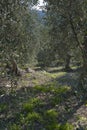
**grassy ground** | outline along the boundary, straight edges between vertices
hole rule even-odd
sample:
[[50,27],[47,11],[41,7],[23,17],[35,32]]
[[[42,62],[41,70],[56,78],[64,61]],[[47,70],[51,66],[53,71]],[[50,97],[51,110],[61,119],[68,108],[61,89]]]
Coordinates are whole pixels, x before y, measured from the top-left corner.
[[80,93],[78,93],[77,85],[78,83],[78,75],[79,75],[77,71],[75,71],[68,73],[62,71],[61,68],[47,68],[47,71],[36,71],[32,73],[23,73],[22,77],[20,78],[14,78],[14,83],[11,79],[11,81],[7,78],[1,78],[0,81],[0,130],[73,130],[77,128],[80,130],[84,129],[85,130],[87,129],[87,102],[86,98],[81,97]]

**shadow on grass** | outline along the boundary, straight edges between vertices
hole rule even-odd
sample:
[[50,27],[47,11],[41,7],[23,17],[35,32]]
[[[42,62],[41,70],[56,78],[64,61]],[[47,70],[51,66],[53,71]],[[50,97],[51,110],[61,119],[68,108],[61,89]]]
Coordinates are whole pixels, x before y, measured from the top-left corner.
[[72,69],[72,68],[68,71],[67,71],[63,68],[56,68],[58,69],[53,68],[52,70],[48,70],[49,73],[54,73],[63,72],[72,73],[79,72],[83,69],[80,67],[78,68],[76,68]]
[[71,86],[72,90],[78,83],[78,76],[77,76],[73,73],[68,73],[63,76],[59,77],[55,79],[58,83],[58,84]]

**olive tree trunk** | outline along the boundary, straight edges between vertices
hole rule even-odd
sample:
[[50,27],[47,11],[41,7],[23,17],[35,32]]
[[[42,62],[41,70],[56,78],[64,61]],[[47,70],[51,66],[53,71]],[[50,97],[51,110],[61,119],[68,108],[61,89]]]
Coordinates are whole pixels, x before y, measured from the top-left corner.
[[13,59],[11,59],[11,66],[12,64],[11,69],[11,73],[16,76],[21,76],[22,72],[21,74],[21,71],[18,66],[15,60]]
[[86,90],[87,90],[87,36],[84,36],[84,41],[82,45],[83,52],[82,50],[83,58],[83,63],[82,72],[80,78],[79,85],[82,86],[83,89]]
[[70,64],[71,56],[68,54],[67,54],[65,62],[65,66],[64,70],[67,71],[71,71],[73,69],[70,68]]

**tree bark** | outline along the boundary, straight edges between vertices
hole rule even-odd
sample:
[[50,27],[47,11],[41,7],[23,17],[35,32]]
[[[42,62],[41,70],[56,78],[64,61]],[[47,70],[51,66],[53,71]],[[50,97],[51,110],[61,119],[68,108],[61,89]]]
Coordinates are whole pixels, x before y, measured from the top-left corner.
[[82,43],[84,53],[83,54],[83,63],[82,72],[80,78],[79,84],[86,92],[87,90],[87,35],[84,36],[84,40],[83,45]]
[[70,63],[71,57],[68,53],[67,55],[65,63],[65,67],[64,70],[67,71],[71,71],[72,69],[70,67]]
[[16,76],[18,73],[18,67],[16,61],[12,59],[11,64],[12,62],[12,71]]

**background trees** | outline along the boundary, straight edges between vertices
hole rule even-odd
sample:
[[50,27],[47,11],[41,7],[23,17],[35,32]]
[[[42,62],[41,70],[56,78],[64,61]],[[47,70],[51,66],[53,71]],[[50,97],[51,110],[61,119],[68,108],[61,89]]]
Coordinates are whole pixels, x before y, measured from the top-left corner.
[[41,21],[41,19],[38,15],[38,13],[31,9],[34,4],[37,4],[37,0],[33,2],[32,1],[32,0],[23,1],[19,0],[5,1],[2,0],[0,3],[1,8],[0,15],[1,19],[0,26],[1,24],[0,39],[0,49],[1,59],[2,61],[15,59],[17,62],[21,64],[30,63],[36,60],[40,63],[45,65],[46,66],[50,65],[54,60],[58,60],[62,62],[65,67],[65,71],[71,70],[69,65],[72,58],[77,61],[77,55],[80,62],[82,62],[83,66],[83,74],[81,74],[85,76],[81,77],[82,80],[87,74],[86,75],[87,66],[87,47],[86,43],[87,39],[87,27],[86,29],[87,22],[87,18],[86,14],[87,10],[86,5],[86,0],[82,1],[78,0],[72,1],[74,0],[64,0],[66,1],[58,0],[54,1],[56,2],[49,0],[45,0],[47,3],[45,13],[44,21]]
[[32,3],[32,1],[23,1],[19,0],[13,1],[15,0],[9,1],[4,1],[2,0],[0,3],[0,9],[1,7],[0,14],[1,19],[0,26],[1,24],[0,37],[0,51],[1,57],[0,57],[2,61],[7,61],[5,60],[11,61],[9,60],[14,59],[23,64],[23,63],[28,62],[32,59],[34,59],[30,57],[32,57],[32,54],[34,58],[36,48],[37,40],[39,45],[39,41],[38,38],[35,33],[37,26],[37,14],[33,11],[32,11],[31,7],[38,1],[35,1],[35,3]]
[[[50,41],[53,50],[54,50],[55,53],[54,54],[57,52],[57,53],[61,58],[66,59],[68,55],[71,54],[75,57],[77,56],[73,54],[77,48],[78,56],[79,61],[81,56],[82,58],[82,62],[84,70],[83,69],[84,73],[85,74],[81,74],[85,76],[83,76],[80,78],[83,79],[85,78],[81,78],[84,77],[87,75],[86,73],[87,69],[86,70],[87,64],[86,66],[87,60],[86,62],[87,51],[86,47],[87,43],[86,42],[87,32],[86,25],[87,21],[86,16],[86,12],[87,10],[85,4],[86,6],[86,2],[85,0],[83,1],[76,0],[74,1],[71,0],[67,1],[68,0],[64,1],[56,0],[55,2],[50,0],[46,0],[47,4],[47,11],[48,17],[47,15],[48,21],[48,23],[50,27],[50,31],[49,31],[51,39],[51,43]],[[64,60],[66,61],[68,60]],[[83,80],[82,82],[84,82]],[[69,65],[68,66],[69,68]]]

